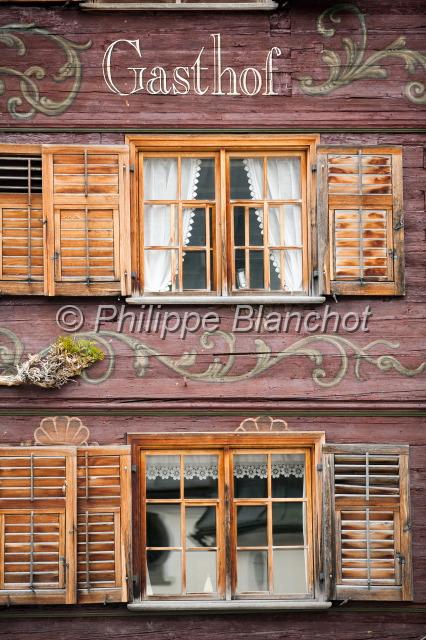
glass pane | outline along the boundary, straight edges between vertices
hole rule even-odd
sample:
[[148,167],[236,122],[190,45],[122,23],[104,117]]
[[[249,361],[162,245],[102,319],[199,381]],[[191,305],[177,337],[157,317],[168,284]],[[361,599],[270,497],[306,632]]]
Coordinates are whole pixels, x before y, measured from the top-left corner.
[[291,291],[301,291],[303,288],[303,277],[302,254],[302,250],[288,250],[284,252],[285,286],[286,290]]
[[294,157],[269,157],[267,160],[267,196],[269,200],[278,200],[299,199],[301,196],[301,179],[300,158]]
[[236,288],[241,289],[247,288],[248,285],[246,277],[245,262],[245,251],[238,248],[235,252],[235,263],[236,283]]
[[271,290],[284,290],[284,285],[281,276],[282,269],[281,265],[283,264],[284,260],[284,252],[273,250],[270,253],[270,286]]
[[217,591],[216,580],[216,552],[202,551],[190,551],[186,553],[186,571],[187,593],[213,593]]
[[147,596],[180,594],[182,591],[182,578],[181,555],[181,551],[168,551],[149,551],[147,555]]
[[286,205],[284,208],[284,246],[302,246],[301,209],[300,205]]
[[230,164],[231,200],[245,200],[254,199],[258,200],[263,198],[263,158],[250,158],[240,159],[232,158]]
[[249,251],[250,273],[250,289],[264,289],[264,255],[263,251]]
[[180,498],[180,460],[179,456],[156,456],[148,455],[146,458],[146,495],[147,499],[176,499]]
[[151,504],[147,504],[147,547],[180,547],[181,536],[180,535],[181,522],[180,515],[180,505],[172,504],[163,504],[159,505]]
[[244,207],[234,207],[234,246],[245,246],[245,211]]
[[215,455],[192,455],[184,457],[184,494],[185,498],[217,498],[218,463],[218,457]]
[[181,200],[211,200],[215,199],[215,163],[214,158],[182,158],[181,164],[182,178],[182,183]]
[[237,592],[268,591],[268,583],[267,574],[268,570],[267,551],[262,551],[253,550],[251,551],[237,551]]
[[237,545],[240,547],[263,546],[267,546],[267,510],[266,506],[260,505],[258,506],[241,506],[237,507]]
[[144,200],[176,200],[178,196],[177,181],[178,165],[177,158],[144,158]]
[[273,552],[273,571],[274,575],[273,582],[274,593],[281,594],[303,594],[307,592],[306,563],[306,551],[302,549],[280,549]]
[[305,545],[304,522],[304,503],[293,502],[295,503],[273,503],[272,508],[273,546],[284,546]]
[[272,498],[290,498],[305,497],[304,483],[305,467],[305,456],[302,454],[273,454],[271,460],[272,494]]
[[186,507],[186,547],[216,547],[216,507],[210,507],[198,506],[196,507]]
[[237,498],[262,498],[267,497],[267,456],[262,454],[258,455],[235,455],[233,459],[234,469],[233,473],[234,477],[234,496]]
[[205,251],[186,251],[183,257],[183,289],[187,290],[196,289],[207,289],[206,257]]
[[166,292],[172,290],[172,285],[176,286],[178,257],[178,252],[174,250],[158,250],[144,249],[144,290],[155,292]]
[[249,243],[252,246],[263,246],[263,209],[253,208],[249,208],[249,236],[250,234]]
[[301,210],[300,205],[283,205],[269,208],[269,246],[274,247],[285,247],[302,246]]
[[184,208],[183,211],[183,242],[184,246],[206,246],[206,224],[205,220],[206,214],[205,209],[199,208],[194,209]]
[[[150,205],[144,204],[144,246],[170,246],[178,244],[177,221],[177,216],[172,214],[176,213],[174,205]],[[172,231],[172,220],[175,227]]]

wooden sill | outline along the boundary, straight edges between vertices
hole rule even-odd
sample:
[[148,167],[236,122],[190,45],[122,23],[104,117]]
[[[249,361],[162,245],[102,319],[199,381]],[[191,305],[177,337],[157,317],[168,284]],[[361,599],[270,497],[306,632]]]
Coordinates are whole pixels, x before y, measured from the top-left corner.
[[300,304],[315,305],[324,303],[326,299],[324,296],[292,295],[241,295],[219,296],[197,295],[193,296],[183,295],[145,295],[143,296],[134,296],[126,298],[126,303],[138,305],[150,305],[161,304],[168,305],[228,305],[251,304],[255,305],[260,304],[272,305],[279,304]]
[[179,11],[183,10],[198,11],[215,10],[224,11],[259,10],[268,11],[276,9],[278,5],[275,1],[259,2],[231,2],[227,3],[215,2],[196,3],[188,2],[184,3],[168,2],[162,3],[154,2],[105,2],[94,0],[80,3],[80,7],[87,10],[106,10],[110,11],[115,10],[134,10],[138,11],[145,10],[156,10]]
[[299,600],[268,600],[251,600],[213,601],[203,600],[181,601],[177,600],[173,601],[136,601],[128,604],[127,608],[132,611],[144,613],[147,612],[168,612],[172,613],[181,612],[201,613],[218,612],[223,613],[244,612],[248,612],[256,610],[276,610],[280,611],[285,610],[321,611],[329,609],[333,603],[325,601]]

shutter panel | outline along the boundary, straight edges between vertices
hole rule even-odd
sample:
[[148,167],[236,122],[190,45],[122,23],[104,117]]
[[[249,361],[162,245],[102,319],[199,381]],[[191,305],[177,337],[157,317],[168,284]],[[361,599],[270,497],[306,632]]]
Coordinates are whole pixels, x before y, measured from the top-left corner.
[[130,270],[129,259],[130,255],[129,216],[128,152],[127,147],[90,146],[84,147],[69,145],[65,147],[43,147],[44,166],[43,170],[48,198],[46,205],[48,218],[48,229],[47,258],[48,271],[47,294],[52,295],[115,295],[129,292]]
[[332,549],[330,560],[331,567],[326,567],[326,575],[333,574],[331,589],[333,599],[377,600],[410,600],[412,596],[411,575],[411,545],[409,507],[408,447],[398,446],[326,445],[324,449],[327,493],[327,511],[326,538],[331,541]]
[[78,489],[77,494],[77,590],[79,603],[109,602],[126,602],[128,598],[128,584],[130,557],[130,468],[130,447],[101,447],[79,448],[77,458]]
[[11,149],[10,145],[0,145],[0,292],[18,294],[43,294],[44,263],[43,236],[43,216],[41,174],[41,154],[33,146],[17,145]]
[[[402,206],[402,154],[399,148],[343,148],[320,148],[318,171],[318,185],[319,259],[324,271],[322,291],[328,293],[355,295],[399,295],[404,293],[403,219]],[[328,238],[328,252],[323,238]]]
[[75,516],[75,449],[46,447],[42,449],[38,447],[0,448],[0,604],[65,604],[75,602],[75,549],[74,538]]

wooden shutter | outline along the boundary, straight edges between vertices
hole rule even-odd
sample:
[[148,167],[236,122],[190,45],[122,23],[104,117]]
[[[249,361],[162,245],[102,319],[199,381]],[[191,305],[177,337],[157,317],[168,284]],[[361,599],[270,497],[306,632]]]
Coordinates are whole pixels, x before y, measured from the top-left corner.
[[41,157],[41,148],[34,145],[0,145],[0,293],[27,294],[43,294],[44,262],[43,238],[44,234],[43,223]]
[[51,295],[115,295],[129,292],[130,273],[129,258],[130,257],[128,155],[127,147],[109,146],[79,146],[69,145],[60,147],[46,145],[43,149],[43,174],[46,197],[45,205],[48,219],[46,256],[47,272],[46,294]]
[[126,602],[128,598],[128,586],[130,555],[130,473],[131,467],[129,447],[101,447],[79,448],[77,458],[78,489],[77,494],[77,598],[79,603],[110,602]]
[[75,520],[75,449],[68,448],[38,447],[0,448],[0,604],[58,604],[73,603],[75,594],[74,534]]
[[412,600],[411,563],[411,545],[409,505],[408,447],[401,446],[325,445],[324,458],[326,509],[328,513],[325,536],[329,559],[325,574],[331,577],[331,599],[378,600]]
[[318,181],[318,210],[320,285],[324,293],[355,295],[400,295],[404,293],[404,261],[402,195],[402,153],[399,148],[361,147],[322,147],[319,152]]

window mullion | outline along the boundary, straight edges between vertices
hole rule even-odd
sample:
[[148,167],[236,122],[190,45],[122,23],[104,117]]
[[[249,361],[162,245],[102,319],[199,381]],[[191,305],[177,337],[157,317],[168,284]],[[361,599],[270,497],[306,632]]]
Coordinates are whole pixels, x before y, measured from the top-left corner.
[[267,459],[267,492],[268,497],[267,504],[267,525],[268,547],[268,590],[271,595],[273,592],[273,525],[272,500],[272,491],[271,468],[271,454],[268,452]]
[[224,450],[224,498],[223,503],[224,513],[224,542],[224,546],[223,553],[225,565],[224,569],[225,573],[225,600],[231,600],[236,586],[235,582],[236,570],[236,542],[234,532],[234,519],[233,506],[234,500],[233,491],[232,474],[231,453],[227,446]]

